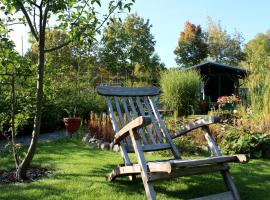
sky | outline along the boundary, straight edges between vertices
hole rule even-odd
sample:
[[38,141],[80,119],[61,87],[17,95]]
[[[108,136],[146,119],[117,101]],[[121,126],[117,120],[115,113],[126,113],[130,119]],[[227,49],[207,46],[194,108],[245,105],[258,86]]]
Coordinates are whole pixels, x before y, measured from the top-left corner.
[[[188,20],[196,25],[200,24],[203,29],[206,29],[207,25],[207,16],[211,17],[216,22],[220,22],[221,26],[226,29],[231,35],[236,31],[241,32],[245,39],[245,43],[255,37],[257,33],[264,32],[270,30],[270,0],[203,0],[136,0],[135,4],[132,8],[131,13],[136,13],[145,19],[149,19],[152,26],[151,32],[154,36],[156,43],[155,50],[167,67],[176,67],[175,56],[173,52],[177,45],[178,38],[181,31],[183,31],[184,23]],[[29,46],[27,43],[27,29],[22,26],[17,26],[14,32],[11,36],[15,43],[19,52],[22,53],[22,37],[23,39],[24,53]]]

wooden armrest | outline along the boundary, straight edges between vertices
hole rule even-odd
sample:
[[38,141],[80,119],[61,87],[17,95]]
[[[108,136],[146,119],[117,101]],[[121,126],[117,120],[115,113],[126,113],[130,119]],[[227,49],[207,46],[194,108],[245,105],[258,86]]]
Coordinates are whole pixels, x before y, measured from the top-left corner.
[[186,127],[182,129],[175,133],[171,135],[172,139],[176,138],[177,137],[181,136],[193,130],[201,127],[206,126],[211,124],[220,122],[220,119],[222,118],[215,116],[210,116],[210,117],[199,119],[185,126]]
[[138,117],[123,127],[120,131],[115,134],[114,143],[115,144],[117,144],[128,135],[130,130],[137,128],[140,128],[146,126],[151,123],[151,118],[147,116],[142,116]]

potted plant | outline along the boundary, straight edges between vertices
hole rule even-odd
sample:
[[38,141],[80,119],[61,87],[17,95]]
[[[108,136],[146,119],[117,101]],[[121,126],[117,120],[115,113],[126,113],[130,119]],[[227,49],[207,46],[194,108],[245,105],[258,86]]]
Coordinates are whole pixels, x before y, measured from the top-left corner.
[[230,96],[222,96],[218,98],[217,103],[219,105],[219,109],[221,110],[225,110],[232,111],[234,110],[236,105],[241,101],[239,97],[233,94]]
[[76,117],[76,108],[75,106],[73,113],[73,115],[71,115],[71,112],[69,110],[65,109],[64,109],[67,113],[68,115],[69,116],[63,119],[67,132],[71,136],[78,131],[81,124],[81,119],[80,117]]

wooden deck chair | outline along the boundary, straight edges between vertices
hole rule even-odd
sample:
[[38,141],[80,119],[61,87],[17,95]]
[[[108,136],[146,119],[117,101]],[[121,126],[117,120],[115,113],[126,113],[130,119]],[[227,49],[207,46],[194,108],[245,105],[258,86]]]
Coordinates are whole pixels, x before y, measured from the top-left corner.
[[[241,199],[229,173],[229,166],[225,163],[232,162],[247,162],[247,157],[244,155],[222,156],[209,131],[208,125],[217,121],[215,117],[199,120],[189,125],[184,129],[174,134],[170,135],[167,130],[155,104],[155,96],[159,95],[160,91],[157,87],[145,88],[103,87],[97,87],[97,92],[101,95],[105,96],[114,130],[116,134],[113,143],[119,145],[124,163],[114,169],[108,177],[108,181],[113,181],[116,177],[125,176],[133,177],[140,174],[142,179],[146,194],[148,200],[156,199],[156,195],[153,186],[153,182],[160,179],[164,179],[182,176],[187,176],[217,171],[221,173],[229,191],[215,196],[211,195],[211,199]],[[173,141],[174,138],[181,136],[196,128],[202,128],[213,157],[189,160],[182,160],[179,152]],[[174,157],[174,160],[155,161],[147,162],[143,152],[166,150],[170,149]],[[136,153],[137,163],[132,163],[129,157],[129,153]],[[125,118],[123,114],[125,112]]]

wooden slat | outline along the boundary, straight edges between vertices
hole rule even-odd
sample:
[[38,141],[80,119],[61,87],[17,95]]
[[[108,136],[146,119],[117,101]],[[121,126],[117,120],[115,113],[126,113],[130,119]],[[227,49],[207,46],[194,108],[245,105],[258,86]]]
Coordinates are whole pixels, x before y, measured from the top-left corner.
[[100,86],[96,88],[98,93],[99,94],[105,96],[155,96],[160,94],[160,90],[156,87],[142,87],[138,88],[124,87],[114,87],[104,86]]
[[[119,166],[117,167],[109,174],[108,179],[109,181],[113,181],[116,177],[133,175],[136,174],[140,174],[141,172],[141,166],[138,164],[134,164],[131,166]],[[152,163],[147,163],[148,168],[150,172],[154,173],[161,172],[170,173],[171,171],[171,165],[168,163],[160,163],[150,162]]]
[[[116,107],[120,122],[123,128],[125,125],[125,124],[121,109],[120,110],[120,106],[118,100],[116,96],[114,96],[114,100]],[[128,135],[125,139],[126,143],[127,141],[128,146],[131,146],[131,142],[129,137]]]
[[220,164],[216,165],[206,165],[193,167],[183,168],[180,170],[172,170],[172,172],[170,173],[152,173],[150,176],[150,181],[173,178],[185,176],[189,176],[194,175],[207,173],[221,171],[228,170],[228,167]]
[[159,128],[156,123],[156,121],[154,117],[150,106],[148,102],[148,100],[146,96],[142,97],[144,98],[144,102],[146,107],[148,111],[148,115],[151,117],[153,125],[154,128],[158,139],[160,143],[163,143],[163,140],[160,133]]
[[198,198],[190,199],[193,200],[234,200],[232,193],[229,191],[227,192],[221,193],[207,196]]
[[171,136],[173,139],[180,136],[185,134],[195,129],[208,125],[215,123],[218,123],[220,121],[220,117],[218,117],[214,116],[214,117],[211,116],[206,118],[200,119],[199,119],[187,125],[182,129],[171,135]]
[[[115,133],[117,133],[119,130],[119,128],[117,124],[113,109],[111,102],[109,98],[110,97],[106,97],[106,102],[108,106],[109,112],[113,127]],[[122,141],[121,143],[120,141],[120,146],[121,154],[123,158],[126,165],[131,165],[131,162],[128,156],[128,154],[126,150],[125,146]]]
[[221,153],[217,145],[216,144],[214,139],[210,133],[209,127],[207,126],[203,126],[204,134],[206,140],[211,151],[212,155],[217,156],[221,156]]
[[[225,171],[221,171],[221,173],[223,177],[225,183],[228,189],[232,192],[234,199],[235,200],[240,200],[240,196],[236,187],[228,170],[223,170]],[[214,139],[211,134],[208,126],[203,126],[204,134],[205,137],[207,141],[213,155],[216,156],[220,156],[222,155],[217,145],[216,144]],[[239,156],[237,157],[240,162],[244,160],[244,161],[246,160],[241,157],[243,156]],[[223,164],[223,166],[227,166],[227,164]]]
[[[125,111],[127,118],[129,122],[133,120],[132,119],[129,112],[125,99],[122,97],[121,96],[121,101]],[[145,134],[142,128],[139,128],[138,130],[142,139],[144,144],[148,144],[147,140],[146,139]],[[133,104],[130,104],[133,114],[135,118],[138,117],[138,114]]]
[[[152,144],[156,144],[156,141],[154,137],[151,129],[150,126],[148,126],[146,127],[149,138],[152,143]],[[146,115],[142,104],[139,97],[136,97],[136,101],[141,114],[144,116],[145,115]]]
[[183,167],[189,167],[202,165],[211,164],[225,163],[230,162],[240,162],[237,156],[237,155],[233,156],[226,156],[214,157],[204,158],[188,160],[174,160],[168,161],[171,163],[172,167],[176,168]]
[[[170,144],[166,143],[161,143],[163,144],[154,144],[146,145],[142,145],[142,150],[145,152],[151,152],[156,151],[169,149],[171,148]],[[134,151],[133,147],[128,147],[126,148],[128,153],[133,153]]]
[[[134,102],[132,98],[133,97],[129,97],[128,99],[133,112],[134,116],[138,116],[139,115],[136,110]],[[142,128],[142,132],[145,134],[143,136],[147,142],[148,143],[150,142],[147,140],[151,138],[147,138],[147,136]],[[146,129],[147,131],[147,126]]]
[[132,130],[129,130],[132,142],[135,152],[136,157],[141,170],[141,176],[144,186],[147,198],[147,199],[152,200],[156,199],[156,195],[154,190],[153,185],[149,180],[150,179],[149,174],[150,172],[145,159],[144,154],[142,150],[142,146],[139,141],[139,139],[136,134],[134,134]]
[[173,154],[176,159],[180,159],[181,157],[179,152],[177,148],[173,142],[170,135],[169,134],[162,119],[161,118],[161,117],[156,106],[153,98],[151,97],[149,97],[149,101],[155,116],[158,121],[158,123],[163,133],[163,134],[166,138],[169,144],[171,145],[172,151]]
[[146,116],[142,116],[138,117],[126,125],[120,130],[116,133],[114,141],[115,144],[117,144],[124,138],[129,134],[129,131],[134,129],[137,128],[143,127],[151,123],[151,118]]

